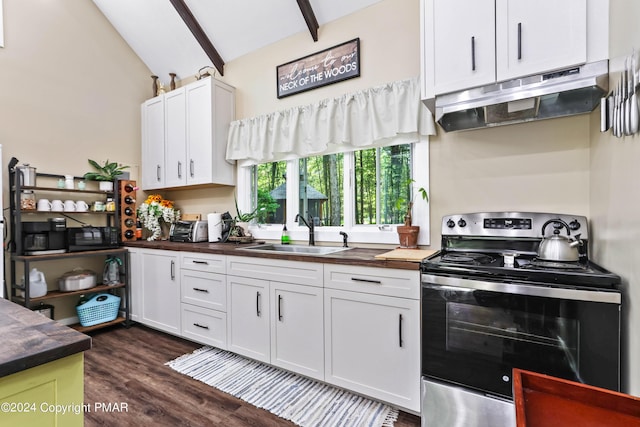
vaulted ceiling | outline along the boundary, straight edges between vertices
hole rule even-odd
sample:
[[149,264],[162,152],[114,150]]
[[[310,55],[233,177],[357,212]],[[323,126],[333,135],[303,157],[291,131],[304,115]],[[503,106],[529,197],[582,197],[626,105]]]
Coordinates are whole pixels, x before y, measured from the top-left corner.
[[224,63],[303,31],[308,33],[310,40],[320,37],[317,27],[371,5],[382,0],[92,0],[123,38],[154,74],[161,76],[161,80],[167,80],[169,73],[176,73],[179,79],[192,76],[205,66],[215,66],[222,75]]

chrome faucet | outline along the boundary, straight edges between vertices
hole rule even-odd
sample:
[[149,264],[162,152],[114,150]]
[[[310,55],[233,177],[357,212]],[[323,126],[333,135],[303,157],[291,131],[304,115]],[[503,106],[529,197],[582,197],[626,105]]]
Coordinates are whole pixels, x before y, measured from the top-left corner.
[[304,217],[299,214],[297,214],[294,220],[295,221],[299,224],[300,219],[309,229],[309,243],[307,243],[311,246],[315,246],[315,238],[314,223],[313,218],[310,214],[309,217],[309,222],[306,221]]

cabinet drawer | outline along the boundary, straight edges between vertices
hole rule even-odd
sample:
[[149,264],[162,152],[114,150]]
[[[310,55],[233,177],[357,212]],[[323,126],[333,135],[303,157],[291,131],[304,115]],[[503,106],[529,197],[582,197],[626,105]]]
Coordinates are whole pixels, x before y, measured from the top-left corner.
[[226,273],[226,263],[224,254],[223,255],[192,253],[181,253],[181,267],[185,269],[224,274]]
[[183,303],[181,311],[182,333],[183,337],[200,343],[214,346],[223,349],[227,349],[226,330],[226,313],[199,307]]
[[187,303],[207,308],[226,312],[226,275],[205,272],[188,270],[181,270],[181,302]]
[[323,264],[319,263],[248,257],[239,257],[229,256],[227,259],[227,274],[231,275],[268,280],[312,286],[323,286]]
[[418,270],[405,270],[371,267],[361,267],[345,265],[329,264],[324,264],[324,287],[328,288],[382,295],[414,299],[420,299],[420,274]]

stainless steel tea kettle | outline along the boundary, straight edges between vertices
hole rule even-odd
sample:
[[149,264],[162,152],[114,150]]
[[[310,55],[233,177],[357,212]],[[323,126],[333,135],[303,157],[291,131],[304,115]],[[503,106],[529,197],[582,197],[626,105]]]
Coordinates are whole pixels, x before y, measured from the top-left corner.
[[[573,239],[570,235],[570,228],[566,222],[560,219],[552,219],[544,223],[541,232],[543,239],[539,245],[537,258],[547,261],[555,261],[566,262],[578,261],[580,255],[578,249],[583,243],[578,233]],[[545,237],[545,230],[548,225],[553,223],[561,225],[555,228],[552,235]],[[567,230],[567,236],[560,235],[562,226]]]

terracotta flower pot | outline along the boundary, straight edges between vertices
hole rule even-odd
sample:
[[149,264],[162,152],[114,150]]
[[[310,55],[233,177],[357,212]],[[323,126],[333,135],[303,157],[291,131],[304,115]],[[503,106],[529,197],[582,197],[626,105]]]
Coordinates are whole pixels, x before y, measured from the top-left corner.
[[420,227],[418,226],[398,226],[397,230],[399,237],[400,248],[417,248],[417,244]]

